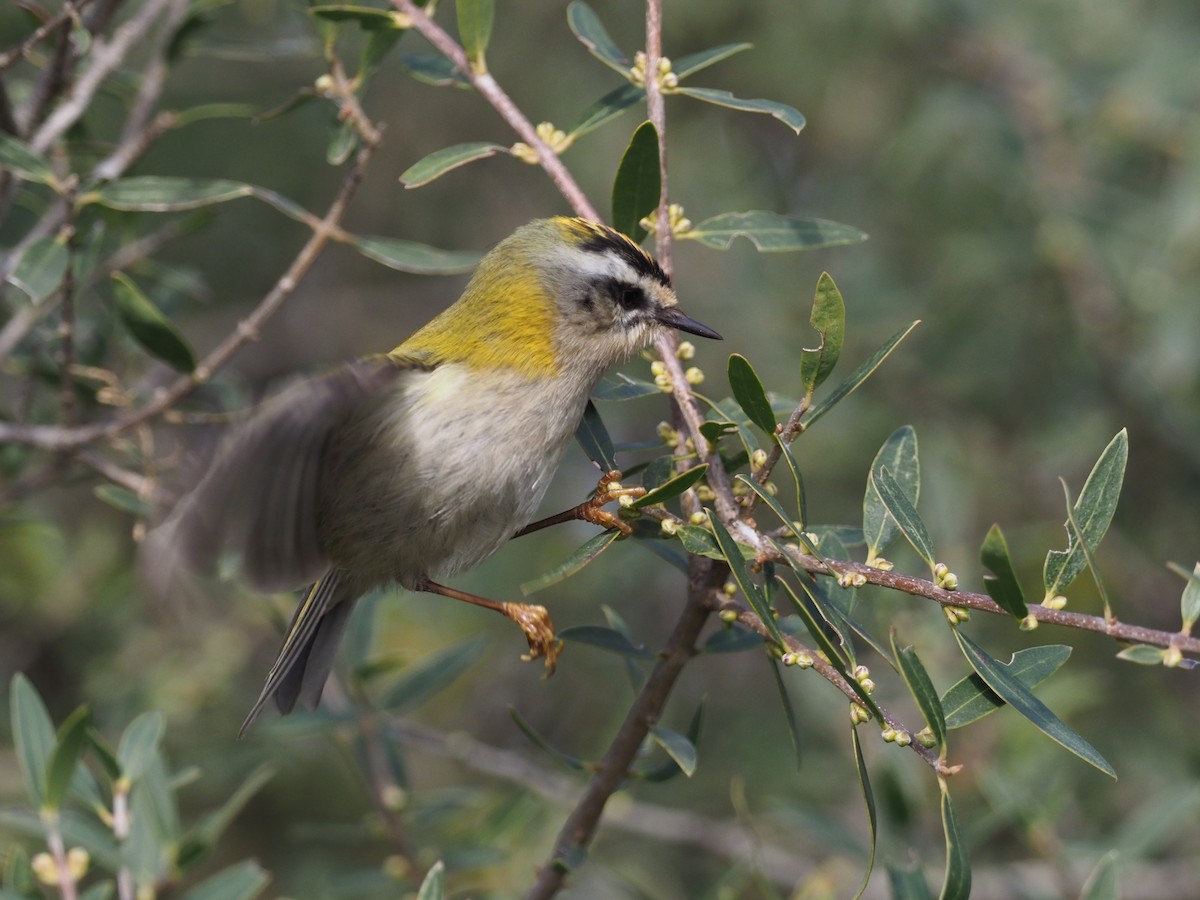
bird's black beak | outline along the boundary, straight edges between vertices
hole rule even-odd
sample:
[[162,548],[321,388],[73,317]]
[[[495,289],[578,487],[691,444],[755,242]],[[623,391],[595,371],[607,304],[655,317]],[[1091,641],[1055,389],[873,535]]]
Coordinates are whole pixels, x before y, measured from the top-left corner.
[[699,336],[722,341],[722,336],[711,328],[691,318],[675,307],[666,307],[659,310],[655,317],[656,321],[663,325]]

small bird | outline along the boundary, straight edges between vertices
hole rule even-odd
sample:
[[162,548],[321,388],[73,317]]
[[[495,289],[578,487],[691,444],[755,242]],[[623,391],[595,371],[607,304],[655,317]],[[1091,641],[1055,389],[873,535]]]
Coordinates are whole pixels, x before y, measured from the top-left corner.
[[532,657],[544,655],[552,669],[558,641],[544,607],[477,598],[436,582],[482,563],[531,521],[598,381],[608,368],[646,345],[663,326],[718,340],[719,333],[681,313],[667,276],[655,260],[630,239],[605,225],[579,218],[558,217],[530,222],[496,245],[482,260],[460,299],[390,352],[354,361],[321,376],[299,381],[266,402],[224,441],[204,478],[178,505],[156,538],[151,565],[172,572],[177,563],[208,571],[226,551],[237,554],[244,580],[261,591],[309,588],[297,608],[264,687],[241,729],[243,734],[272,698],[284,715],[300,700],[311,710],[318,703],[355,600],[376,587],[394,582],[412,590],[434,592],[494,609],[514,620],[526,634]]

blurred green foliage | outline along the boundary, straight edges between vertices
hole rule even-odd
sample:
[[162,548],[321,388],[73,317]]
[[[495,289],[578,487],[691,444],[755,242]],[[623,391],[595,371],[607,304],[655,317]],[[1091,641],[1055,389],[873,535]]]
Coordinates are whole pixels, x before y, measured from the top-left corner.
[[[760,253],[740,239],[724,254],[685,240],[675,246],[676,285],[690,312],[724,332],[725,349],[700,348],[708,395],[724,396],[724,354],[743,352],[771,391],[801,397],[813,284],[828,269],[846,299],[843,365],[848,371],[914,318],[923,323],[869,382],[795,445],[811,522],[858,523],[871,460],[888,436],[907,423],[921,436],[920,514],[963,587],[981,588],[978,548],[993,521],[1002,524],[1020,582],[1037,585],[1046,549],[1063,547],[1061,474],[1076,492],[1113,433],[1130,431],[1124,491],[1098,560],[1118,619],[1176,630],[1182,582],[1163,565],[1200,556],[1200,62],[1200,9],[1194,2],[1014,4],[901,0],[883,5],[691,2],[666,4],[665,52],[674,59],[734,40],[755,46],[704,73],[700,83],[795,106],[809,122],[799,138],[778,121],[672,96],[666,106],[671,195],[695,223],[730,210],[759,209],[845,221],[871,235],[868,243],[800,255]],[[217,585],[165,607],[139,589],[130,494],[96,497],[96,473],[73,468],[32,486],[21,480],[45,458],[9,444],[0,448],[0,682],[23,671],[59,724],[86,701],[96,733],[112,744],[147,710],[162,714],[169,759],[197,775],[173,792],[185,823],[221,806],[267,762],[276,770],[197,867],[198,880],[253,857],[270,875],[272,897],[389,897],[415,888],[439,857],[458,896],[513,896],[542,860],[573,795],[509,716],[510,706],[545,743],[584,761],[600,754],[628,707],[627,659],[575,642],[552,681],[521,663],[504,624],[436,598],[388,593],[362,605],[348,642],[349,697],[330,686],[331,712],[266,724],[240,744],[233,737],[273,649],[291,598],[260,599]],[[1017,650],[1075,637],[1072,659],[1037,695],[1097,747],[1122,778],[1116,785],[1043,739],[1008,709],[953,738],[955,812],[982,897],[1062,894],[1110,850],[1121,851],[1126,897],[1185,895],[1200,859],[1193,675],[1114,661],[1111,641],[1059,631],[1017,634],[1011,621],[974,616],[975,634]],[[577,897],[770,897],[773,856],[696,854],[688,840],[737,817],[766,847],[786,846],[803,896],[850,896],[860,879],[869,838],[841,698],[810,676],[787,670],[803,763],[797,772],[786,720],[757,652],[704,654],[677,689],[649,764],[661,763],[707,697],[695,776],[630,786],[634,800],[689,812],[651,841],[618,808],[573,884]],[[409,191],[397,179],[416,162],[451,144],[515,139],[475,95],[411,79],[401,55],[430,51],[412,34],[380,60],[362,102],[386,127],[384,142],[345,221],[349,231],[477,252],[529,219],[567,210],[541,171],[500,153]],[[279,317],[201,393],[195,408],[237,408],[280,377],[389,347],[459,294],[463,280],[398,274],[340,245],[326,252]],[[172,215],[179,233],[129,274],[199,356],[229,332],[275,282],[307,235],[306,228],[253,199]],[[179,112],[219,103],[275,111],[326,71],[314,21],[298,2],[192,3],[194,18],[174,45],[161,107]],[[324,160],[340,128],[330,104],[306,101],[285,114],[252,118],[233,106],[163,134],[127,174],[226,179],[260,186],[314,212],[327,206],[343,174]],[[569,127],[592,101],[621,84],[570,35],[565,4],[499,4],[487,46],[487,67],[533,120]],[[633,544],[616,546],[572,579],[539,595],[562,626],[620,622],[633,643],[656,649],[679,609],[679,577]],[[868,740],[863,748],[878,806],[881,857],[939,868],[945,847],[927,768],[911,755]],[[110,285],[98,284],[79,300],[78,362],[123,369],[123,387],[144,398],[170,377],[109,311]],[[942,637],[942,615],[925,602],[861,588],[855,614],[920,646],[930,682],[942,693],[972,671]],[[56,319],[35,326],[3,368],[3,420],[49,420],[57,407]],[[515,543],[460,581],[461,588],[515,598],[523,581],[556,565],[592,532],[570,525]],[[590,197],[605,198],[639,116],[632,112],[582,138],[563,156]],[[119,77],[94,100],[70,137],[98,159],[114,144],[137,85]],[[113,252],[169,221],[100,208],[80,240],[96,254]],[[666,407],[654,398],[600,405],[618,443],[646,438]],[[375,744],[353,726],[358,689],[420,724]],[[168,427],[131,434],[124,452],[166,466],[200,453]],[[642,5],[617,1],[593,5],[621,49],[643,43]],[[0,248],[18,245],[47,201],[41,188],[6,206]],[[12,733],[0,745],[0,808],[28,807]],[[581,452],[561,472],[546,509],[575,504],[595,478]],[[7,97],[19,107],[35,88],[50,44],[2,74]],[[536,776],[487,770],[483,751],[455,756],[456,739],[539,760]],[[37,24],[19,6],[0,7],[0,51],[17,45]],[[102,380],[80,377],[76,394],[86,416],[113,402]],[[876,696],[915,721],[916,705],[899,684]],[[357,60],[365,33],[340,27],[339,56]],[[1077,583],[1071,608],[1098,614],[1099,598]],[[3,296],[8,321],[30,302],[12,283]],[[1014,864],[1033,860],[1052,879],[1024,884]],[[917,554],[893,549],[898,570],[922,571]],[[0,848],[27,839],[0,820]],[[142,5],[111,3],[123,22]],[[48,241],[41,275],[60,261]],[[625,371],[650,380],[643,361]]]

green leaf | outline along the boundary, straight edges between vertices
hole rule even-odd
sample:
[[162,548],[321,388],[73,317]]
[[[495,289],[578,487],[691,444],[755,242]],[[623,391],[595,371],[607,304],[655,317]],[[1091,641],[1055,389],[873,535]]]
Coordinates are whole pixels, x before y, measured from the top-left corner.
[[834,222],[817,218],[783,215],[768,211],[753,210],[720,214],[700,222],[687,231],[676,236],[679,240],[686,239],[697,240],[705,246],[720,250],[728,250],[738,236],[749,239],[760,252],[789,252],[856,243],[866,240],[867,235],[860,230]]
[[414,707],[445,688],[460,676],[477,658],[485,642],[483,636],[477,636],[449,646],[425,657],[407,668],[389,688],[380,702],[380,706],[392,712],[397,712]]
[[706,421],[701,424],[700,429],[701,433],[710,444],[715,444],[725,435],[737,432],[738,428],[737,423],[731,422]]
[[156,757],[165,728],[165,721],[163,715],[155,710],[141,714],[132,721],[123,733],[117,748],[117,759],[123,776],[135,782],[140,779]]
[[789,530],[806,552],[813,552],[817,549],[813,547],[808,537],[798,529],[778,500],[774,497],[761,485],[757,481],[742,474],[738,474],[735,479],[744,484],[757,495],[760,500],[767,505]]
[[0,132],[0,166],[18,178],[56,188],[58,184],[58,180],[48,160],[35,153],[18,140]]
[[755,632],[738,625],[734,625],[713,632],[703,645],[701,652],[710,653],[735,653],[762,647],[763,638]]
[[678,530],[677,535],[680,539],[685,551],[690,554],[721,560],[725,558],[720,547],[711,533],[701,527],[686,525]]
[[[1003,707],[1005,703],[987,684],[980,676],[973,674],[961,680],[946,691],[940,701],[945,714],[946,728],[957,729],[973,722]],[[1008,663],[995,663],[1028,689],[1036,687],[1061,667],[1070,656],[1072,647],[1064,645],[1045,645],[1016,651]]]
[[706,88],[678,87],[672,93],[680,94],[712,104],[741,111],[768,114],[782,122],[798,134],[806,124],[804,116],[795,108],[776,101],[761,99],[741,99],[727,91]]
[[[796,498],[797,510],[801,526],[807,525],[808,517],[804,480],[798,464],[788,445],[782,440],[780,435],[775,435],[775,442],[781,452],[781,457],[792,477]],[[802,542],[806,547],[809,543],[806,537]]]
[[487,72],[485,54],[491,36],[494,18],[494,0],[455,0],[458,25],[461,42],[473,69],[479,73]]
[[650,736],[667,754],[676,764],[686,777],[690,778],[694,773],[698,763],[698,753],[694,744],[683,735],[660,726],[655,725],[650,727]]
[[612,440],[594,403],[589,400],[575,434],[576,439],[588,457],[599,466],[602,472],[609,472],[619,469],[615,459],[615,451]]
[[353,246],[363,255],[392,269],[414,274],[437,275],[457,274],[471,271],[479,263],[480,255],[472,251],[449,251],[410,241],[383,237],[361,236],[354,239]]
[[1027,604],[1015,572],[1006,541],[998,524],[993,524],[989,530],[980,550],[982,564],[994,574],[990,576],[984,576],[984,586],[988,594],[999,606],[1019,620],[1024,619],[1028,614]]
[[401,174],[399,180],[409,189],[419,187],[431,182],[448,172],[473,161],[490,157],[498,153],[507,152],[507,148],[501,145],[489,142],[474,142],[454,145],[431,153],[412,165]]
[[470,90],[472,86],[468,78],[450,61],[439,54],[407,53],[400,56],[401,62],[411,75],[419,81],[436,87],[451,86]]
[[643,508],[657,504],[680,495],[700,481],[707,471],[707,464],[703,464],[687,470],[681,473],[637,499],[631,504],[631,508],[636,509]]
[[246,860],[224,869],[190,890],[184,896],[184,900],[251,900],[259,895],[266,887],[270,879],[265,870],[254,860]]
[[861,365],[827,397],[819,404],[810,410],[804,421],[804,427],[808,428],[827,413],[843,399],[859,387],[879,366],[903,339],[920,323],[918,319],[896,333],[865,362]]
[[632,378],[622,373],[615,373],[602,379],[592,391],[592,399],[603,401],[623,401],[662,393],[658,387],[652,383]]
[[[919,501],[920,479],[918,444],[915,428],[905,424],[892,433],[878,451],[870,467],[872,473],[884,467],[892,472],[904,495],[914,507]],[[863,504],[863,532],[868,550],[868,560],[874,560],[893,542],[897,528],[896,521],[888,512],[880,497],[873,480],[868,478]]]
[[132,491],[114,484],[106,483],[93,487],[93,493],[98,499],[117,510],[137,516],[147,516],[154,511],[152,505]]
[[932,541],[924,524],[916,509],[906,495],[904,489],[891,474],[887,467],[882,467],[871,472],[871,480],[885,508],[913,547],[932,569],[935,564],[935,555]]
[[114,271],[112,278],[114,285],[114,300],[118,315],[126,329],[138,344],[153,356],[179,371],[187,373],[195,369],[196,362],[193,353],[181,334],[132,280],[122,273]]
[[177,862],[181,869],[186,870],[201,861],[208,854],[235,819],[248,803],[275,774],[274,769],[268,765],[262,765],[255,769],[224,801],[218,808],[208,813],[193,827],[180,844]]
[[254,195],[255,188],[247,183],[221,179],[207,179],[160,176],[139,176],[114,180],[94,191],[83,194],[79,199],[80,205],[95,203],[121,211],[168,212],[195,209]]
[[919,860],[912,860],[906,864],[901,864],[889,861],[887,865],[892,900],[932,900],[932,896],[922,870]]
[[901,648],[897,646],[895,629],[893,628],[890,635],[893,655],[899,665],[902,676],[941,749],[942,757],[945,758],[947,723],[941,702],[924,666],[911,646]]
[[951,803],[950,794],[944,779],[940,779],[941,795],[941,814],[946,846],[947,859],[943,885],[939,896],[940,900],[969,900],[971,889],[971,870],[964,840]]
[[856,763],[868,818],[870,838],[868,859],[865,873],[859,890],[855,895],[854,900],[859,900],[867,889],[873,869],[876,854],[878,822],[876,806],[867,768],[863,755],[859,736],[856,728],[851,728],[851,734]]
[[775,432],[777,423],[771,405],[761,381],[752,366],[744,356],[735,353],[730,356],[728,364],[728,378],[733,395],[750,421],[771,436]]
[[1111,777],[1116,778],[1116,773],[1108,762],[1085,740],[1066,725],[1001,664],[994,660],[962,633],[960,629],[954,628],[954,635],[972,668],[991,689],[1042,732],[1068,750]]
[[44,804],[47,765],[56,743],[55,731],[47,710],[36,690],[23,673],[16,673],[10,685],[10,722],[17,759],[27,793],[33,806],[39,808]]
[[[768,657],[767,661],[775,684],[795,756],[797,771],[802,770],[802,745],[799,728],[794,709],[780,667],[775,660]],[[761,639],[757,645],[761,646]]]
[[1119,865],[1121,855],[1118,850],[1111,850],[1101,858],[1083,886],[1080,896],[1080,900],[1120,900],[1121,895],[1120,890]]
[[612,652],[622,656],[648,660],[655,658],[655,654],[642,645],[634,645],[627,634],[617,629],[596,625],[581,625],[560,630],[557,636],[565,641],[572,641]]
[[753,47],[751,43],[733,43],[722,45],[694,53],[672,61],[672,71],[680,81],[696,72]]
[[1181,612],[1182,624],[1181,633],[1185,636],[1190,635],[1193,625],[1200,616],[1200,562],[1196,563],[1191,573],[1177,564],[1172,562],[1167,565],[1172,571],[1184,578],[1185,584],[1181,599]]
[[91,716],[87,706],[78,708],[66,719],[56,735],[56,743],[46,764],[46,780],[43,807],[55,811],[59,809],[76,770],[80,757],[88,742],[88,732],[91,722]]
[[621,533],[614,528],[597,534],[588,540],[565,560],[546,573],[521,584],[521,592],[527,596],[561,582],[574,575],[593,561],[616,540],[621,537]]
[[568,24],[571,30],[592,55],[624,77],[629,78],[630,61],[620,50],[613,41],[591,7],[581,0],[574,0],[568,7],[567,14]]
[[351,4],[323,4],[309,7],[308,13],[317,18],[336,23],[353,22],[357,24],[365,31],[398,30],[395,14],[389,10]]
[[423,880],[417,894],[416,900],[445,900],[445,866],[443,861],[438,860],[430,869]]
[[801,358],[801,378],[805,391],[809,395],[829,377],[837,362],[844,342],[845,324],[845,311],[843,298],[829,273],[822,273],[819,279],[810,316],[810,323],[820,336],[821,342],[816,349],[803,348]]
[[373,74],[383,60],[398,42],[405,29],[394,27],[394,19],[393,26],[385,27],[368,28],[368,37],[360,54],[357,78],[360,84],[365,84]]
[[[1124,476],[1128,454],[1128,434],[1123,428],[1107,446],[1093,468],[1074,506],[1073,517],[1081,530],[1083,539],[1089,548],[1094,550],[1104,537],[1116,508]],[[1077,576],[1087,564],[1086,555],[1079,543],[1079,537],[1068,520],[1068,548],[1064,551],[1051,550],[1045,561],[1043,577],[1047,596],[1054,596],[1062,592]]]
[[635,131],[623,156],[614,180],[612,192],[612,219],[614,228],[637,241],[641,240],[647,231],[638,223],[657,208],[660,199],[661,177],[659,162],[659,137],[654,124],[648,121],[642,123]]
[[557,749],[538,733],[532,727],[519,713],[516,708],[510,705],[509,710],[510,715],[514,722],[526,737],[538,747],[561,761],[571,769],[577,771],[584,771],[589,767],[583,760],[565,753]]
[[607,93],[587,108],[572,127],[566,130],[567,139],[571,142],[613,120],[631,107],[641,103],[645,98],[645,89],[635,84],[625,84]]
[[850,661],[844,645],[844,638],[829,620],[824,610],[814,597],[810,589],[811,585],[803,580],[799,582],[804,593],[798,595],[787,582],[778,577],[778,583],[783,586],[799,616],[821,652],[828,658],[832,665],[844,674]]
[[24,250],[8,278],[9,282],[27,295],[32,303],[38,303],[58,290],[66,273],[70,255],[66,244],[55,237],[45,237],[33,242]]
[[776,646],[784,647],[785,643],[775,618],[773,610],[768,606],[766,598],[758,585],[751,579],[742,550],[712,510],[706,511],[714,537],[731,571],[732,576],[754,612],[761,621]]
[[1135,644],[1120,651],[1116,656],[1119,659],[1141,665],[1157,666],[1162,665],[1165,654],[1164,648],[1142,644]]
[[326,161],[333,166],[341,166],[353,153],[358,145],[358,135],[352,123],[348,119],[339,125],[335,130],[326,151]]

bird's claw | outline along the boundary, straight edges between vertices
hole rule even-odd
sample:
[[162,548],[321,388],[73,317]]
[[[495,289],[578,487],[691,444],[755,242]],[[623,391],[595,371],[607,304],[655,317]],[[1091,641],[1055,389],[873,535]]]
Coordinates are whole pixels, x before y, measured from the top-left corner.
[[622,474],[618,469],[605,474],[599,481],[594,496],[577,508],[579,518],[607,529],[615,528],[625,536],[632,534],[632,527],[615,513],[602,509],[604,505],[624,497],[638,498],[648,493],[644,487],[621,487],[620,482]]
[[501,609],[502,613],[520,627],[528,642],[529,652],[521,657],[526,661],[530,661],[544,656],[547,677],[555,673],[557,662],[557,657],[564,644],[556,635],[554,626],[545,607],[531,604],[504,602]]

